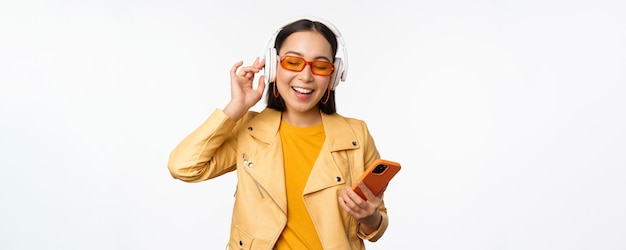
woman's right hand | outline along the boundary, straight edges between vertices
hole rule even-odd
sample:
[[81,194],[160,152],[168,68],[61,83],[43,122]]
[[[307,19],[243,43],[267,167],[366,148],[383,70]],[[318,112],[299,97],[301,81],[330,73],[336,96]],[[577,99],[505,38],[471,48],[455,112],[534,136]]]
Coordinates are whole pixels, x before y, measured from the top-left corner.
[[239,69],[244,63],[241,61],[234,64],[230,71],[231,85],[231,100],[224,109],[224,112],[232,119],[236,121],[248,110],[258,102],[262,97],[265,87],[264,76],[261,76],[258,82],[256,90],[253,87],[253,81],[256,73],[257,73],[265,66],[265,61],[261,60],[257,57],[253,64],[250,66],[246,66]]

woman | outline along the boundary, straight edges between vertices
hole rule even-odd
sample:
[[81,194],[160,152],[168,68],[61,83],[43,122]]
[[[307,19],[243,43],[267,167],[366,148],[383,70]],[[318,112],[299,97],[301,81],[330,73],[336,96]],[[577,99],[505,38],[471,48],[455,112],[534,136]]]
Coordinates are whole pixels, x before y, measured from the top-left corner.
[[[340,36],[331,24],[318,20],[301,19],[282,27],[275,36],[274,47],[269,50],[275,58],[266,62],[257,58],[251,66],[241,67],[243,62],[236,63],[231,70],[231,100],[222,110],[216,109],[203,124],[189,135],[171,152],[168,167],[173,177],[188,182],[203,181],[236,170],[238,180],[233,211],[229,244],[229,249],[366,249],[362,240],[377,241],[387,228],[388,221],[382,193],[376,196],[359,182],[367,199],[360,198],[350,187],[371,163],[380,157],[366,125],[363,121],[344,117],[336,113],[334,88],[344,72],[336,57]],[[261,112],[249,111],[261,98],[267,84],[267,107]],[[256,89],[252,88],[254,78],[265,66],[266,74],[260,77]],[[267,73],[272,68],[269,61],[276,63],[275,72]]]

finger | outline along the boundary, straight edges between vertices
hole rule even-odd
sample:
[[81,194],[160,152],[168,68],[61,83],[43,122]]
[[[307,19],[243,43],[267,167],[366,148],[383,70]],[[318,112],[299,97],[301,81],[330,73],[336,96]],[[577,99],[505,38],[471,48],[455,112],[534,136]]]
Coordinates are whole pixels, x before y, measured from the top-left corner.
[[[347,187],[346,190],[346,192],[348,196],[354,203],[360,207],[362,207],[362,205],[360,204],[367,202],[362,197],[353,190],[351,188]],[[362,189],[361,191],[363,191]]]
[[356,219],[358,219],[358,213],[346,204],[346,200],[344,198],[340,197],[338,198],[341,208],[346,212],[352,217]]
[[249,71],[247,71],[246,73],[245,71],[244,77],[250,79],[253,77],[254,77],[254,73]]
[[350,196],[348,191],[347,190],[343,190],[340,198],[341,200],[341,204],[345,211],[349,213],[352,216],[356,218],[361,210],[361,208],[354,202]]
[[244,76],[249,76],[249,74],[252,74],[257,73],[261,70],[257,68],[252,66],[247,66],[242,68],[241,69],[239,75]]
[[257,60],[255,64],[254,64],[256,68],[261,69],[265,66],[265,59],[261,59],[263,60]]
[[236,63],[232,66],[230,73],[231,73],[231,76],[236,76],[237,69],[242,65],[243,65],[243,61],[240,61]]
[[346,198],[347,201],[348,199],[348,205],[354,210],[359,210],[364,208],[366,204],[366,200],[362,198],[348,186],[344,191]]
[[346,212],[350,213],[352,212],[351,208],[350,208],[345,204],[345,200],[341,197],[339,197],[338,200],[340,204],[340,205]]
[[341,191],[341,196],[345,204],[349,207],[353,207],[355,205],[348,193],[348,188],[345,188],[345,189]]
[[377,198],[369,188],[362,182],[358,182],[358,186],[361,190],[365,196],[367,200],[372,200],[376,198]]
[[338,199],[342,208],[352,217],[358,220],[362,218],[367,215],[367,210],[361,207],[350,198],[350,192],[349,188],[341,191],[341,195]]
[[265,85],[265,76],[260,76],[259,81],[258,79],[257,90],[261,95],[264,93]]

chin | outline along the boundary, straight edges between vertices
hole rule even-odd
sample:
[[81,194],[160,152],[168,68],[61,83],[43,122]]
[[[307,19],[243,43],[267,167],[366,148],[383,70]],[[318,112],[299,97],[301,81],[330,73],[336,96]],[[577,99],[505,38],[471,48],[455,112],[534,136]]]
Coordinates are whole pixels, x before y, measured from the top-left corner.
[[296,105],[287,105],[289,111],[292,111],[302,113],[307,112],[313,110],[318,110],[317,102],[315,103],[309,103],[305,104],[299,103]]

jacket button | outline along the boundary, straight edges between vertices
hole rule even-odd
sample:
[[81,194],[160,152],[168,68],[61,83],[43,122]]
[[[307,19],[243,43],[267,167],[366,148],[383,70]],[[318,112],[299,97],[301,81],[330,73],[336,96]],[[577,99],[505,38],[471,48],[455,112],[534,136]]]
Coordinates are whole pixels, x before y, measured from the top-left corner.
[[355,146],[357,145],[357,142],[356,141],[352,141],[352,145]]
[[248,167],[250,168],[254,167],[254,163],[253,162],[249,162],[251,163],[248,163]]
[[253,129],[251,126],[247,128],[249,131],[252,131]]
[[336,179],[337,182],[340,182],[341,181],[341,177],[337,176]]
[[243,246],[243,242],[241,241],[239,241],[239,245],[242,246]]

